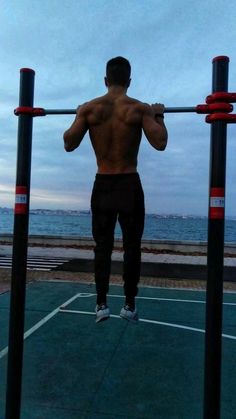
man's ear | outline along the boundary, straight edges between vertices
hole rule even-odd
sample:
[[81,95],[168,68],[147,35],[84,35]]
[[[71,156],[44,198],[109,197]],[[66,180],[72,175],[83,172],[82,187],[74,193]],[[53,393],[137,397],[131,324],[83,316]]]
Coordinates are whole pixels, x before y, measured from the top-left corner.
[[108,82],[107,77],[104,77],[105,86],[108,87]]
[[130,78],[127,84],[127,88],[130,86],[131,82],[131,78]]

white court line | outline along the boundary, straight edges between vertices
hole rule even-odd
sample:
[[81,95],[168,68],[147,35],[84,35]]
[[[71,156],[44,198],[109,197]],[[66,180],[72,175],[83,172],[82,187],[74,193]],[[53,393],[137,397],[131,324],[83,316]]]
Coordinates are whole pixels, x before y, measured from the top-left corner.
[[[71,303],[76,299],[77,299],[80,294],[81,293],[79,293],[75,295],[68,300],[66,302],[59,306],[46,316],[37,323],[34,326],[24,333],[24,340],[34,333],[37,330],[47,322],[59,312],[60,312],[61,307],[65,307]],[[8,346],[1,351],[0,352],[0,359],[4,357],[8,352]]]
[[[169,290],[179,292],[191,292],[206,293],[206,289],[202,288],[202,289],[195,288],[175,287],[165,287],[149,285],[145,285],[139,284],[140,288],[156,289],[161,290]],[[232,290],[224,289],[224,294],[236,294],[236,291]],[[116,286],[118,286],[117,284]]]
[[[193,331],[201,333],[205,333],[205,330],[182,325],[169,323],[153,320],[140,318],[138,322],[142,322],[151,324],[155,324],[169,327],[187,330]],[[91,315],[95,316],[94,312],[83,311],[77,310],[61,309],[63,310],[58,310],[62,313],[77,314],[87,315]],[[227,338],[232,340],[236,340],[236,336],[229,335],[225,334],[222,334],[222,337]],[[120,316],[116,315],[110,315],[110,317],[115,318],[122,320]]]
[[[28,337],[53,317],[59,312],[69,313],[80,314],[94,315],[94,312],[81,311],[73,310],[65,310],[65,307],[71,303],[78,298],[83,298],[95,296],[97,294],[87,293],[78,293],[72,297],[64,303],[58,307],[37,323],[23,335],[25,340]],[[176,324],[167,323],[153,320],[143,319],[139,319],[140,322],[144,322],[153,324],[157,324],[166,326],[188,330],[196,331],[201,333],[205,333],[205,330],[201,329],[193,328]],[[139,299],[168,301],[179,302],[185,302],[205,304],[205,301],[191,300],[169,299],[158,298],[152,297],[135,297]],[[0,359],[4,357],[8,352],[8,347],[5,347],[0,353]],[[223,334],[221,336],[229,339],[236,340],[236,337],[229,335]],[[123,295],[117,295],[109,294],[108,297],[115,297],[124,298]],[[225,305],[236,305],[235,303],[222,303]],[[115,315],[111,315],[111,317],[116,318],[120,318],[120,316]]]
[[[156,286],[139,284],[139,289],[144,288],[153,289],[164,290],[180,292],[184,292],[183,291],[187,293],[189,292],[202,293],[206,294],[206,290],[205,289],[191,288],[177,287],[179,288],[173,287],[168,287]],[[57,279],[51,279],[46,282],[57,282],[74,283],[74,281],[73,280]],[[236,291],[232,290],[224,289],[224,294],[236,294]],[[113,286],[122,288],[124,286],[117,284],[110,284]],[[39,278],[38,282],[45,282],[44,280],[40,280]],[[85,282],[82,282],[80,283],[87,284],[86,280]]]
[[[147,297],[137,296],[136,299],[152,300],[157,301],[177,302],[184,303],[191,303],[202,304],[206,304],[206,301],[200,300],[195,300],[177,299],[166,298],[152,297]],[[96,295],[97,294],[87,293],[82,293],[77,297],[91,297]],[[122,298],[123,300],[124,296],[123,295],[109,294],[108,293],[108,297],[117,298]],[[236,306],[236,303],[230,303],[224,302],[223,305]]]

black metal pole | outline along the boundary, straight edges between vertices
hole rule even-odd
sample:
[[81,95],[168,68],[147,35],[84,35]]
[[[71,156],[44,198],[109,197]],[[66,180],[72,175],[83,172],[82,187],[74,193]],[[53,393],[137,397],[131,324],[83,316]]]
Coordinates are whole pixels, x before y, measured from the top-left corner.
[[[25,297],[27,262],[28,229],[29,217],[30,182],[31,162],[32,134],[32,116],[28,115],[20,115],[18,122],[18,141],[17,162],[16,185],[16,195],[14,225],[11,292],[9,335],[6,401],[6,419],[20,419],[21,395],[23,356],[24,326]],[[19,106],[33,106],[34,86],[34,71],[30,69],[21,69],[20,76],[20,91]]]
[[[204,388],[204,419],[220,419],[221,370],[221,351],[222,329],[223,276],[224,254],[224,227],[225,185],[226,161],[226,148],[227,126],[226,122],[222,121],[214,121],[211,126],[210,167],[209,206],[208,231],[208,252],[207,256],[208,272],[207,284],[206,307],[206,324],[205,347],[205,365]],[[214,58],[213,66],[212,92],[228,92],[228,68],[229,58],[224,56]]]

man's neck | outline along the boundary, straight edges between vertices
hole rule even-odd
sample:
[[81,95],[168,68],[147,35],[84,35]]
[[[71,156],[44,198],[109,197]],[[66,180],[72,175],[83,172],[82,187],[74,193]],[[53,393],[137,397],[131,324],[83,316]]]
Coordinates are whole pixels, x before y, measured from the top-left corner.
[[127,88],[123,86],[115,85],[113,85],[108,87],[108,94],[111,95],[112,95],[116,96],[125,95],[127,91]]

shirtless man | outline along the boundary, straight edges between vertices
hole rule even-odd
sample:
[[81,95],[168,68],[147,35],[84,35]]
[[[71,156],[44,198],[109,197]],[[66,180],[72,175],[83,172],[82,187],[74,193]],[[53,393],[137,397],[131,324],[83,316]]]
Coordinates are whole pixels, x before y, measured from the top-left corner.
[[64,134],[64,142],[65,150],[69,152],[77,148],[88,131],[96,157],[98,168],[95,180],[91,199],[92,219],[92,230],[95,243],[95,279],[97,295],[96,306],[96,322],[108,319],[110,312],[107,303],[107,297],[111,264],[111,257],[114,241],[114,230],[118,218],[122,232],[124,253],[123,276],[124,284],[125,304],[120,313],[120,317],[130,320],[137,320],[138,316],[135,304],[135,298],[138,292],[138,284],[140,276],[141,252],[141,241],[144,225],[144,196],[139,176],[137,172],[137,158],[142,135],[142,129],[150,144],[157,150],[163,151],[167,144],[167,131],[163,120],[164,105],[160,104],[149,105],[127,96],[126,92],[130,84],[131,67],[129,61],[122,57],[116,57],[107,62],[105,84],[108,89],[108,93],[78,107],[76,119],[71,126]]

